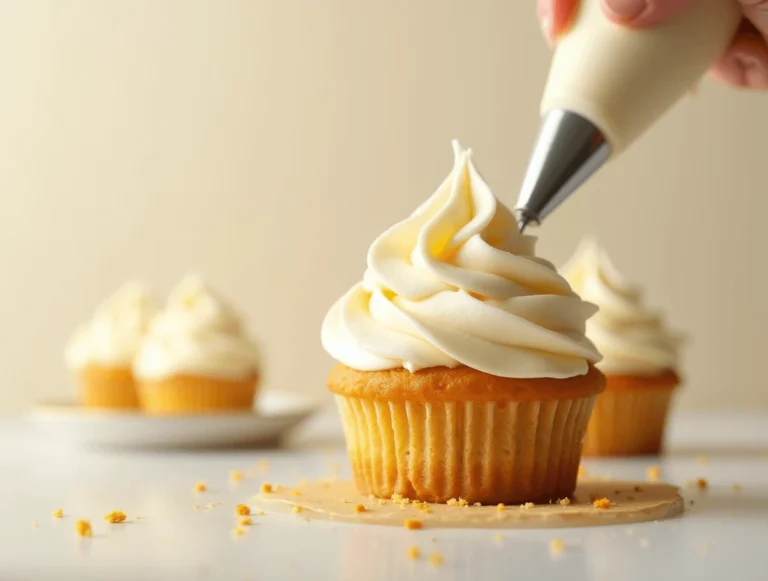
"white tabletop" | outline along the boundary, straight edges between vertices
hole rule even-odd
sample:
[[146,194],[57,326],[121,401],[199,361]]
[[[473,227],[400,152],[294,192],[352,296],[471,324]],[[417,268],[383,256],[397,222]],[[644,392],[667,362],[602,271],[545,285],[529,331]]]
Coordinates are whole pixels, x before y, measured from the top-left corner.
[[[588,470],[619,479],[644,479],[646,466],[659,464],[664,480],[681,484],[701,476],[711,483],[708,492],[685,489],[687,514],[669,521],[637,525],[556,530],[502,531],[503,539],[496,539],[497,531],[444,529],[409,531],[400,528],[343,524],[274,515],[256,517],[244,538],[232,538],[235,504],[248,501],[263,480],[287,484],[331,475],[340,467],[342,477],[349,475],[334,416],[320,417],[292,447],[281,450],[191,453],[112,453],[77,450],[41,440],[24,421],[0,417],[0,580],[74,579],[195,579],[258,580],[305,579],[319,580],[496,579],[597,580],[768,580],[768,416],[724,414],[679,416],[674,419],[669,455],[657,460],[586,460]],[[268,459],[269,467],[235,487],[228,482],[231,469],[247,470]],[[423,559],[410,561],[405,554],[410,545],[417,545],[425,555],[438,550],[446,560],[439,568]],[[94,528],[94,538],[82,540],[73,531],[77,518],[89,518]],[[109,526],[101,517],[115,508],[126,512],[131,523]],[[550,556],[549,543],[556,536],[567,544],[561,559]],[[206,481],[210,491],[198,495],[191,490],[197,481]],[[66,518],[53,519],[50,512],[63,507]],[[213,502],[222,503],[209,511],[202,507]],[[733,492],[732,484],[741,484],[741,492]]]

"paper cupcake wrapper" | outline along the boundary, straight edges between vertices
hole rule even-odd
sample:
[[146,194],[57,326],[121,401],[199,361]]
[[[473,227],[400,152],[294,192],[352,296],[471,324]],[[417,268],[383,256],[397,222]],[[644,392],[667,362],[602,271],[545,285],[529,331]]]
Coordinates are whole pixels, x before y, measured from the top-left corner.
[[81,402],[84,406],[92,408],[135,409],[139,407],[139,401],[134,378],[130,369],[121,367],[108,367],[91,365],[80,371],[78,379]]
[[668,412],[675,389],[638,388],[613,392],[606,391],[599,395],[588,427],[583,450],[584,455],[597,456],[616,456],[655,455],[661,451]]
[[250,410],[253,406],[256,390],[256,381],[252,378],[240,381],[231,381],[200,377],[184,376],[178,376],[158,381],[144,381],[139,383],[138,389],[141,406],[146,413],[160,415],[174,415],[204,413],[223,411],[233,411]]
[[555,501],[572,494],[575,488],[582,444],[595,396],[555,401],[525,401],[498,403],[461,402],[439,403],[379,401],[337,395],[336,399],[343,422],[355,482],[361,493],[389,499],[393,494],[429,502],[445,502],[452,498],[462,498],[470,502],[514,504]]

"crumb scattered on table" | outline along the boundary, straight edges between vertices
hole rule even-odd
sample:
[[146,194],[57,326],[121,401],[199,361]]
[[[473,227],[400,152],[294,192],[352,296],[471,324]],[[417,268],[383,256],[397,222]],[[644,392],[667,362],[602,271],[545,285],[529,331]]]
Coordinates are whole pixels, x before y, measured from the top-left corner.
[[121,523],[125,521],[127,517],[125,513],[119,510],[115,510],[105,515],[104,518],[105,521],[111,524],[116,524]]
[[194,487],[194,491],[198,493],[202,493],[207,491],[207,485],[203,482],[197,482]]
[[556,553],[560,553],[564,551],[565,547],[565,542],[558,538],[553,538],[550,542],[549,547],[551,552]]
[[419,558],[421,553],[417,546],[410,546],[407,551],[407,554],[408,558],[413,560]]
[[647,480],[651,482],[657,482],[660,478],[661,472],[659,466],[654,465],[647,468],[646,473]]
[[562,499],[557,502],[562,506],[567,506],[571,504],[571,502],[570,498],[566,497]]
[[499,533],[494,536],[494,541],[499,544],[502,542],[504,537],[503,536],[501,533]]
[[444,559],[441,553],[437,552],[434,552],[430,555],[429,560],[430,564],[434,566],[439,566],[443,564],[444,560]]
[[497,508],[497,511],[503,511],[505,510],[505,506],[503,503],[499,503],[496,508]]
[[37,521],[33,521],[32,525],[35,529],[36,528],[40,526],[38,522]]
[[242,526],[249,526],[253,524],[252,518],[250,517],[241,517],[239,520],[239,524]]
[[247,505],[243,504],[238,504],[236,508],[236,513],[241,516],[246,516],[251,514],[251,510],[250,509]]
[[89,521],[85,520],[78,520],[76,523],[75,528],[78,535],[82,537],[92,537],[92,529]]
[[608,498],[605,497],[594,500],[593,504],[594,508],[599,509],[608,509],[612,506],[612,502]]
[[406,529],[411,530],[418,530],[423,528],[423,524],[421,520],[415,519],[406,519],[403,524]]
[[302,512],[302,507],[298,506],[293,506],[292,511],[294,514],[298,514]]
[[246,532],[246,530],[241,527],[235,527],[237,528],[233,529],[232,534],[235,537],[239,537],[243,536]]
[[525,504],[521,505],[521,508],[526,509],[530,509],[534,508],[535,504],[531,502],[526,502]]
[[736,483],[735,482],[732,486],[732,490],[737,493],[742,491],[742,488],[740,484]]
[[230,473],[230,481],[234,483],[238,483],[242,481],[244,477],[244,475],[242,471],[238,470],[232,470]]
[[52,516],[55,518],[63,518],[64,514],[63,509],[59,508],[60,509],[57,509],[52,512]]
[[639,546],[642,548],[647,548],[650,546],[650,542],[649,539],[645,538],[641,538],[639,541]]
[[263,482],[260,488],[260,492],[263,493],[267,494],[272,493],[274,489],[272,485],[273,484],[271,484],[267,482]]
[[356,504],[354,507],[354,511],[357,513],[362,513],[366,511],[366,509],[364,505],[362,504]]

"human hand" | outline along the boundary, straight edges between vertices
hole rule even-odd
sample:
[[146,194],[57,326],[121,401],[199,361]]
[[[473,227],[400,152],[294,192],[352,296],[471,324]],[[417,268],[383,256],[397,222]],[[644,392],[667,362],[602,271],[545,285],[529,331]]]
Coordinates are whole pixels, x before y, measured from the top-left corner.
[[[744,17],[737,33],[728,49],[711,70],[712,75],[719,80],[740,88],[761,89],[768,89],[768,0],[722,0],[726,1],[737,1],[741,6]],[[631,26],[650,26],[676,14],[688,6],[692,0],[601,0],[604,12],[613,21]],[[545,35],[551,43],[556,42],[557,37],[566,31],[581,0],[537,0],[539,18],[542,24]]]

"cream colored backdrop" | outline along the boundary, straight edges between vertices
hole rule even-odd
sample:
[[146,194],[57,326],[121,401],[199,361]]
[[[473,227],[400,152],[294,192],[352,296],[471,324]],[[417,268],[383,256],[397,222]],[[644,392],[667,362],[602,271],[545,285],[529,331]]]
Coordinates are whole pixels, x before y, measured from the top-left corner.
[[[479,166],[499,197],[513,204],[537,124],[537,101],[546,76],[548,53],[534,17],[534,0],[47,0],[0,1],[0,264],[0,410],[20,409],[39,397],[69,395],[71,385],[61,362],[62,347],[73,327],[89,316],[93,306],[130,276],[142,277],[163,292],[190,268],[197,268],[244,309],[267,351],[267,386],[320,396],[330,361],[319,345],[319,327],[327,306],[363,274],[366,247],[379,232],[406,215],[431,193],[451,167],[450,138],[457,137],[474,149]],[[768,406],[764,368],[768,314],[768,227],[768,95],[746,95],[708,84],[550,219],[541,232],[540,253],[562,263],[584,232],[598,233],[620,268],[647,287],[650,300],[668,311],[671,323],[691,334],[684,370],[689,380],[681,405],[692,407]]]

